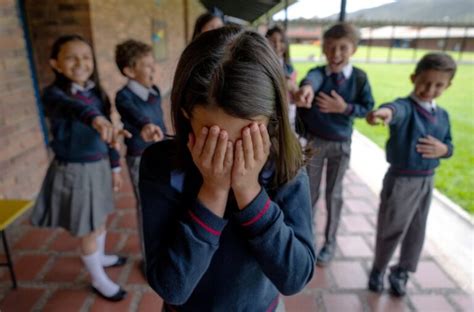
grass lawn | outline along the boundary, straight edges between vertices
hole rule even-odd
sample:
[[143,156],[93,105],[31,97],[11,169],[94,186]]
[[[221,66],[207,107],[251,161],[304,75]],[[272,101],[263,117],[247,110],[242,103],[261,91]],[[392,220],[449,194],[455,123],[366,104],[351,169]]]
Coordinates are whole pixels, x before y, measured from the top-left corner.
[[[303,44],[292,44],[290,47],[290,56],[293,58],[306,58],[313,56],[316,60],[321,57],[321,46],[317,45]],[[360,46],[354,55],[354,59],[360,59],[365,60],[369,55],[369,59],[387,60],[389,49],[382,47],[372,47],[369,49],[365,46]],[[413,49],[399,48],[392,48],[392,60],[409,60],[422,58],[421,57],[426,53],[430,50],[419,49],[415,52]],[[474,52],[464,52],[461,56],[459,52],[447,51],[457,62],[458,60],[474,62]]]
[[[460,65],[452,85],[441,97],[437,99],[437,103],[449,112],[455,149],[453,157],[442,161],[441,166],[437,169],[435,185],[437,189],[446,195],[470,213],[474,215],[474,193],[473,189],[474,169],[474,121],[474,65]],[[376,101],[376,106],[402,96],[408,95],[411,91],[412,85],[408,78],[414,69],[414,64],[368,64],[363,63],[355,65],[365,70],[371,83],[373,94]],[[381,147],[383,148],[388,137],[388,129],[382,126],[372,127],[363,120],[357,120],[355,127]],[[302,79],[309,69],[314,67],[316,63],[293,63],[298,75],[298,80]],[[292,48],[291,52],[296,50]]]

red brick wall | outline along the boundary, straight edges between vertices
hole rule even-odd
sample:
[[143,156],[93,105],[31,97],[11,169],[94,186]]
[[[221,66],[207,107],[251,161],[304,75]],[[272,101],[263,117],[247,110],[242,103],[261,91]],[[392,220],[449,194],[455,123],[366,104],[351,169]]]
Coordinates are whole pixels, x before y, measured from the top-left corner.
[[89,0],[25,0],[25,7],[34,55],[34,59],[38,80],[39,88],[42,89],[53,81],[54,77],[53,73],[50,68],[48,62],[52,45],[58,36],[69,34],[78,34],[82,36],[91,43],[92,37],[90,19]]
[[[168,99],[172,84],[174,70],[180,55],[185,46],[184,0],[137,0],[133,1],[119,0],[90,0],[92,32],[99,73],[103,87],[112,99],[117,91],[125,84],[126,80],[120,73],[114,62],[114,49],[117,44],[127,39],[132,38],[152,44],[152,18],[166,22],[167,28],[167,59],[157,62],[155,80],[161,91],[164,98],[163,108],[165,115],[166,126],[170,130],[169,105]],[[203,10],[196,0],[188,0],[188,15],[190,19],[195,17],[198,10]],[[187,23],[194,24],[194,19]]]
[[16,0],[1,0],[0,5],[0,198],[29,198],[36,193],[44,175],[47,162],[47,157],[40,125],[25,43],[24,35],[17,9]]

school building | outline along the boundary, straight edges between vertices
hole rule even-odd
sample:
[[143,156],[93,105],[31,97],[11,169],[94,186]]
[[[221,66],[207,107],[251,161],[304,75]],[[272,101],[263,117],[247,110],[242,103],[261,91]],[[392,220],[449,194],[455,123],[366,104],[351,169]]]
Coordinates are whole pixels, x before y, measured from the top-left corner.
[[[254,22],[294,1],[234,1],[158,0],[0,0],[0,198],[31,198],[38,192],[50,158],[47,149],[47,124],[41,111],[40,90],[52,82],[54,76],[48,64],[49,55],[52,43],[58,36],[66,34],[80,34],[90,42],[95,50],[98,70],[102,85],[112,100],[116,92],[126,81],[116,67],[114,60],[114,49],[116,44],[129,38],[133,38],[152,44],[157,62],[156,82],[162,92],[165,114],[169,114],[169,98],[175,66],[182,51],[190,39],[196,17],[207,9],[217,5],[226,15],[237,17],[234,21],[245,23]],[[171,127],[168,117],[166,126]]]

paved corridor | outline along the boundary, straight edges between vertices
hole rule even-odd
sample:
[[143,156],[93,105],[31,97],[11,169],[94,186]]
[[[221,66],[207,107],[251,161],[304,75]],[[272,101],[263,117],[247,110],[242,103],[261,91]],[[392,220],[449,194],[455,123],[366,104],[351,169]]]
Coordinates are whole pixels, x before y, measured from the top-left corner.
[[[136,229],[135,201],[129,183],[117,197],[117,211],[110,217],[106,249],[110,252],[131,256],[125,267],[106,269],[111,277],[125,287],[129,294],[124,302],[110,303],[99,298],[88,289],[88,277],[79,257],[78,240],[61,230],[50,230],[38,229],[30,226],[26,217],[8,229],[7,235],[14,254],[15,268],[19,282],[19,288],[15,291],[10,289],[10,275],[5,267],[0,268],[0,312],[39,311],[101,311],[160,311],[161,299],[148,287],[139,270],[140,253]],[[426,243],[418,271],[410,279],[408,295],[402,299],[396,299],[385,293],[376,295],[366,290],[367,279],[373,253],[378,195],[372,193],[353,171],[349,171],[345,180],[345,204],[342,220],[338,234],[338,245],[336,256],[331,265],[323,269],[317,267],[316,276],[299,295],[284,298],[287,312],[324,311],[443,311],[474,311],[472,295],[466,294],[444,271],[441,264],[436,262],[430,255],[430,243]],[[320,247],[325,218],[325,210],[321,201],[318,204],[317,242]],[[3,258],[3,251],[0,251],[0,257]]]

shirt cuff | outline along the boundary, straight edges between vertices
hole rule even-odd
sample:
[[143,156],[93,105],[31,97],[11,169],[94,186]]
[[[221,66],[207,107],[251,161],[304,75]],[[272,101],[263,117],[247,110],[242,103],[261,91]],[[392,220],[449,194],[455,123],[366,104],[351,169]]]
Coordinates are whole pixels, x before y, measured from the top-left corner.
[[86,112],[81,116],[82,123],[83,122],[88,125],[92,125],[92,121],[98,116],[102,116],[101,114],[94,110],[90,110]]
[[113,173],[120,173],[121,172],[121,168],[119,165],[118,167],[114,167],[111,169]]
[[188,210],[188,216],[190,220],[190,224],[194,231],[199,237],[213,245],[217,245],[219,241],[220,236],[223,230],[227,223],[227,221],[215,215],[198,200],[197,199],[193,209]]
[[308,85],[312,86],[312,84],[311,80],[307,79],[305,79],[300,82],[300,87],[302,87]]
[[266,191],[262,188],[261,192],[257,196],[247,207],[240,211],[235,213],[234,215],[236,219],[240,226],[248,236],[253,237],[258,235],[267,229],[273,222],[277,213],[275,207],[269,197]]

